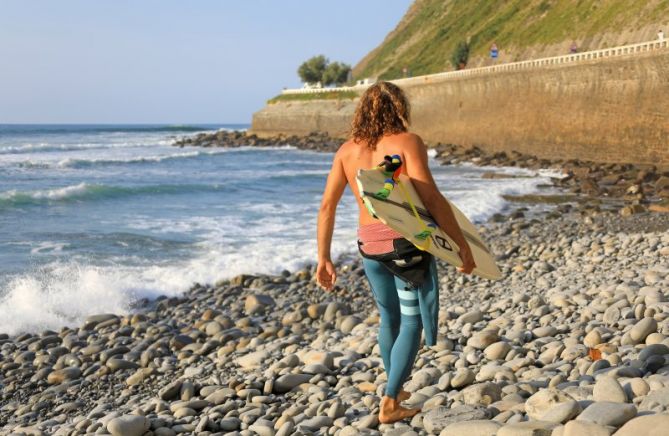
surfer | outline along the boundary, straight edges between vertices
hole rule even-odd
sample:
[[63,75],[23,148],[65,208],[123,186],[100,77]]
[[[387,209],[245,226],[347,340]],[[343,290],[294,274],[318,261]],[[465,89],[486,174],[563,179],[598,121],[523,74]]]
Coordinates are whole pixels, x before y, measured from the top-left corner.
[[[379,418],[380,423],[390,423],[414,416],[421,408],[405,408],[399,404],[410,397],[410,393],[400,388],[411,373],[419,346],[426,317],[433,316],[428,325],[436,325],[436,311],[421,311],[418,306],[419,296],[431,294],[434,307],[438,304],[438,283],[435,260],[432,255],[417,249],[399,234],[368,214],[355,181],[359,169],[369,169],[393,155],[402,161],[401,171],[409,177],[422,201],[436,222],[460,248],[459,254],[463,262],[460,271],[469,274],[476,267],[471,251],[448,203],[438,190],[428,166],[427,148],[419,136],[409,132],[410,106],[404,92],[397,86],[389,82],[381,81],[370,86],[360,98],[351,127],[351,137],[337,150],[328,176],[318,216],[318,252],[317,283],[328,291],[332,289],[336,280],[336,272],[330,256],[330,249],[337,205],[347,185],[352,189],[359,207],[359,226],[358,235],[364,270],[380,314],[378,339],[387,380],[385,391],[380,403]],[[385,260],[390,253],[407,252],[403,258],[408,261],[401,265]]]

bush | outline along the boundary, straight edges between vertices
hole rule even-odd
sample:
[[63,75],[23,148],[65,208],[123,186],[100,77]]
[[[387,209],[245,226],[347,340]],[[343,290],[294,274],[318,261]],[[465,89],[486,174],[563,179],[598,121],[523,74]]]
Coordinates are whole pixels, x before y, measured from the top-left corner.
[[333,84],[338,86],[343,84],[347,82],[349,74],[351,70],[350,65],[338,62],[332,62],[326,67],[322,77],[322,83],[327,86]]
[[328,59],[323,55],[319,55],[311,58],[304,62],[298,69],[298,74],[301,80],[306,83],[312,84],[320,82],[324,85],[340,85],[346,83],[351,70],[350,65],[344,63],[336,62],[330,63]]
[[462,41],[457,45],[456,49],[451,58],[451,62],[456,70],[462,69],[465,67],[468,61],[469,53],[469,46],[466,42]]
[[324,55],[318,55],[309,59],[300,65],[297,72],[301,80],[306,83],[311,83],[322,82],[324,72],[329,61]]

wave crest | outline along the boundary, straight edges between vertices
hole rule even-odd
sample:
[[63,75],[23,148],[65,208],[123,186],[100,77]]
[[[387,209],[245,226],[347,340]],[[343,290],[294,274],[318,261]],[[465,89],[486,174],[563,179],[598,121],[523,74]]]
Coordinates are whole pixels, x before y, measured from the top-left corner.
[[[186,152],[184,153],[180,153],[168,155],[139,157],[112,159],[95,159],[73,158],[67,158],[58,162],[57,166],[63,168],[78,168],[95,166],[100,165],[136,164],[155,163],[170,160],[186,158],[191,158],[200,156],[204,153],[200,152]],[[207,154],[215,154],[213,153],[206,153]]]
[[82,183],[55,189],[32,191],[28,192],[12,190],[0,193],[0,209],[4,208],[28,205],[36,205],[55,202],[90,201],[100,200],[146,194],[154,195],[165,194],[178,194],[192,192],[216,191],[221,189],[221,185],[155,185],[132,187],[116,186]]
[[27,144],[19,146],[10,146],[0,148],[0,155],[23,154],[51,152],[86,151],[90,150],[111,149],[119,148],[140,147],[148,145],[168,145],[173,141],[165,139],[153,141],[149,144],[145,141],[122,142],[102,144],[96,143],[64,144],[43,143],[33,144]]

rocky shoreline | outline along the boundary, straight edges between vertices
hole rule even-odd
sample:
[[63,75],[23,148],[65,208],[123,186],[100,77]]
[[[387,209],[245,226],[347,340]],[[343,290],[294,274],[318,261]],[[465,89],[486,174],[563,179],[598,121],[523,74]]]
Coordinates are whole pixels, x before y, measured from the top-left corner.
[[[338,260],[338,284],[331,294],[316,287],[313,266],[279,275],[244,275],[212,284],[196,284],[181,297],[139,302],[136,313],[92,315],[81,325],[13,337],[0,334],[0,434],[74,434],[153,435],[200,434],[261,435],[463,435],[642,435],[669,425],[669,214],[643,213],[623,217],[602,211],[587,201],[575,204],[559,202],[548,211],[532,213],[532,206],[497,215],[481,228],[504,273],[504,279],[492,282],[460,274],[440,261],[440,325],[438,345],[420,349],[414,370],[404,388],[413,394],[405,404],[422,407],[422,412],[406,422],[379,424],[377,416],[385,378],[376,338],[379,317],[358,258],[353,255]],[[454,163],[478,158],[471,152],[463,159],[458,150],[438,149],[439,158]],[[523,165],[545,165],[528,158]]]
[[[584,217],[578,212],[548,213],[532,219],[516,213],[488,222],[483,229],[506,277],[495,283],[459,274],[440,263],[440,336],[437,346],[421,348],[414,371],[405,388],[413,394],[406,404],[421,405],[424,410],[409,422],[378,424],[377,412],[385,380],[376,337],[379,318],[357,257],[340,259],[338,285],[332,294],[319,289],[313,279],[313,267],[276,276],[243,275],[211,285],[196,284],[180,298],[160,298],[130,315],[103,314],[90,316],[83,325],[15,337],[0,336],[0,429],[6,434],[59,434],[110,433],[116,435],[232,434],[243,435],[331,434],[336,435],[379,434],[601,435],[642,435],[651,428],[669,426],[669,215],[643,214],[625,218],[627,228],[616,228],[622,220],[615,214],[597,213]],[[651,219],[655,231],[645,233]]]
[[[487,152],[477,147],[466,148],[451,144],[427,144],[436,150],[436,158],[443,164],[473,163],[480,166],[503,167],[518,167],[536,170],[550,168],[560,171],[566,176],[561,179],[553,179],[554,185],[577,196],[580,203],[584,203],[581,207],[598,211],[602,209],[614,210],[625,216],[646,212],[669,212],[669,168],[660,169],[654,166],[623,164],[606,164],[574,160],[557,160],[543,159],[515,152],[509,153],[503,152],[493,153]],[[231,131],[222,130],[212,133],[203,133],[176,139],[174,146],[223,147],[233,148],[243,146],[293,146],[299,149],[334,153],[342,142],[341,138],[333,138],[321,132],[314,132],[306,136],[279,136],[271,138],[261,138],[243,131]],[[574,199],[564,198],[564,202],[573,202]],[[499,176],[491,172],[490,177]]]
[[268,138],[261,138],[254,134],[250,134],[244,131],[238,131],[220,130],[213,133],[200,133],[195,135],[191,135],[176,139],[172,145],[180,147],[191,146],[210,148],[218,147],[229,148],[234,148],[246,146],[286,146],[290,145],[300,149],[325,152],[335,152],[341,143],[340,139],[329,137],[326,133],[314,132],[306,136],[285,135]]

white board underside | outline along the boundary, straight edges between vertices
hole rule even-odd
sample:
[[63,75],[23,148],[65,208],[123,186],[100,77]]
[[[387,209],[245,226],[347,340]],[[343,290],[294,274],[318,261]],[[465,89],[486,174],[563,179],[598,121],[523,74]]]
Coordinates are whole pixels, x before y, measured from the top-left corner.
[[[423,246],[425,242],[414,237],[424,229],[414,215],[409,205],[401,194],[399,187],[395,187],[387,199],[380,199],[374,195],[382,188],[386,178],[380,170],[376,169],[358,171],[357,181],[361,196],[367,205],[378,219],[399,233],[418,246]],[[432,223],[438,228],[433,233],[431,242],[427,251],[457,267],[461,266],[462,262],[458,254],[459,248],[443,229],[439,228],[425,207],[409,179],[405,175],[401,175],[400,180],[422,219],[426,223]],[[487,279],[499,279],[502,275],[495,262],[494,257],[482,239],[475,227],[457,207],[447,199],[471,249],[477,267],[471,273]]]

